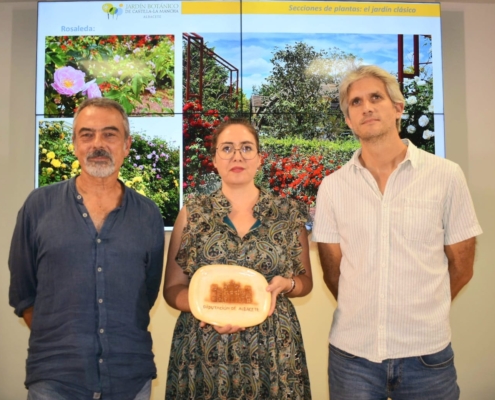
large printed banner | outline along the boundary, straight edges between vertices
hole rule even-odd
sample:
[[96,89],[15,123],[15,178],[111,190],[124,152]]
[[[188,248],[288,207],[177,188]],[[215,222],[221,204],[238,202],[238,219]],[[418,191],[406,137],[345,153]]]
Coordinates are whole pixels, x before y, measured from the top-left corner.
[[210,153],[212,131],[223,119],[235,115],[246,116],[258,129],[261,136],[263,168],[256,181],[283,196],[292,196],[313,206],[320,180],[344,164],[359,146],[346,125],[338,106],[338,85],[348,69],[365,64],[376,64],[398,77],[406,99],[401,135],[428,151],[444,156],[444,131],[441,50],[440,5],[435,3],[402,3],[307,1],[119,1],[39,2],[36,85],[37,157],[36,186],[43,186],[76,176],[80,172],[71,141],[72,118],[80,103],[86,98],[107,97],[117,100],[130,116],[133,146],[121,173],[122,182],[157,202],[162,212],[166,228],[171,228],[185,197],[214,190],[219,184]]

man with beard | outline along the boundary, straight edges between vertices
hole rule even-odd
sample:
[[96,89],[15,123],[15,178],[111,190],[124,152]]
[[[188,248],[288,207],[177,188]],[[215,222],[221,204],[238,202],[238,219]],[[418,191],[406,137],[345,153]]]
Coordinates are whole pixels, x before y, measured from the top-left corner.
[[149,314],[158,294],[162,274],[164,243],[163,221],[157,206],[150,200],[125,186],[118,178],[119,170],[130,150],[131,140],[127,115],[117,102],[103,98],[93,98],[82,103],[74,117],[73,132],[74,149],[81,166],[81,174],[77,178],[37,189],[32,192],[19,212],[10,250],[9,265],[11,276],[9,297],[16,314],[31,328],[26,383],[29,400],[96,399],[150,399],[152,379],[157,375],[153,359],[151,335],[148,331]]
[[399,136],[401,115],[404,109],[404,99],[396,79],[384,70],[374,66],[362,66],[346,75],[340,87],[340,104],[348,125],[361,143],[361,147],[344,167],[324,179],[318,191],[313,240],[317,242],[325,282],[338,304],[334,315],[329,341],[329,382],[331,399],[459,399],[459,392],[453,360],[449,314],[451,301],[472,277],[476,236],[482,232],[477,220],[464,176],[458,165],[417,148],[409,140],[401,140]]

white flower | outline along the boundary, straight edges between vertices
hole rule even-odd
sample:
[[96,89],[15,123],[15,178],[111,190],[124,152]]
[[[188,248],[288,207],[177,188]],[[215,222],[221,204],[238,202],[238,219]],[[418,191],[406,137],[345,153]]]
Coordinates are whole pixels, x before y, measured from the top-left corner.
[[121,57],[118,55],[117,55],[114,57],[114,61],[118,63],[119,61],[120,63]]
[[409,125],[407,128],[407,132],[410,134],[412,134],[416,132],[416,128],[412,125]]
[[406,103],[409,105],[413,105],[417,103],[417,99],[416,96],[411,96],[406,99]]
[[427,140],[433,137],[434,136],[434,132],[429,130],[425,130],[423,133],[423,139]]
[[427,83],[423,80],[419,80],[418,82],[417,80],[417,85],[420,86],[425,86],[426,84]]
[[402,120],[406,120],[409,119],[409,114],[405,113],[403,114],[402,114],[401,118]]
[[432,99],[428,108],[428,110],[431,114],[432,113],[434,112],[434,108],[433,99]]
[[135,54],[141,51],[142,50],[138,47],[139,48],[135,48],[133,51],[134,54],[135,52]]
[[417,83],[420,79],[419,76],[415,76],[414,79]]
[[123,71],[121,70],[119,70],[118,73],[118,75],[122,75]]
[[418,122],[421,127],[426,127],[428,125],[429,121],[428,117],[424,115],[423,115],[419,118]]

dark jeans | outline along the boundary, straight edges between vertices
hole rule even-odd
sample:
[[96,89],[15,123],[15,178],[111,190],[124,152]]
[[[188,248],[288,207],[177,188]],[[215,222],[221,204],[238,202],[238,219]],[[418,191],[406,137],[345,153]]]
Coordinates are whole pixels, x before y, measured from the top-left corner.
[[396,359],[389,359],[379,363],[375,363],[348,353],[330,345],[329,354],[329,366],[328,370],[331,400],[385,400],[389,398],[396,400],[458,400],[460,394],[454,364],[454,354],[450,343],[446,348],[437,353],[428,355]]
[[[37,382],[29,386],[29,388],[27,400],[69,400],[74,398],[74,396],[81,395],[88,395],[85,393],[74,393],[75,388],[67,386],[59,382],[48,380]],[[149,380],[136,396],[134,400],[149,400],[151,396],[151,380]],[[98,395],[90,395],[88,399],[99,399]],[[104,400],[104,396],[101,396],[101,399]]]

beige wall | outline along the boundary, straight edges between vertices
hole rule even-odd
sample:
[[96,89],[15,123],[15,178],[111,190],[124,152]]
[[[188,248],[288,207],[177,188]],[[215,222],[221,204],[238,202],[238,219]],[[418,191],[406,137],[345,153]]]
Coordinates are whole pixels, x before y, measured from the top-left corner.
[[[471,189],[478,215],[485,233],[479,239],[474,279],[454,302],[452,312],[453,340],[462,399],[490,400],[495,398],[495,311],[495,269],[493,263],[495,259],[495,166],[494,160],[495,140],[494,126],[495,62],[495,4],[443,3],[444,71],[447,157],[459,163],[465,172]],[[17,211],[34,185],[34,86],[36,25],[36,4],[32,2],[18,3],[2,3],[0,8],[0,261],[0,400],[17,400],[25,398],[26,392],[23,387],[24,367],[29,331],[13,313],[7,301],[9,276],[7,265],[9,243]],[[315,285],[312,295],[295,301],[302,326],[308,357],[314,400],[329,398],[326,381],[327,355],[327,336],[335,303],[328,294],[322,281],[317,254],[313,244],[312,251]],[[153,400],[163,399],[170,340],[177,313],[165,305],[161,297],[152,312],[151,330],[153,335],[159,375],[153,386]]]

